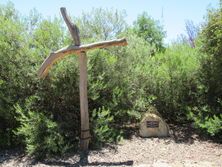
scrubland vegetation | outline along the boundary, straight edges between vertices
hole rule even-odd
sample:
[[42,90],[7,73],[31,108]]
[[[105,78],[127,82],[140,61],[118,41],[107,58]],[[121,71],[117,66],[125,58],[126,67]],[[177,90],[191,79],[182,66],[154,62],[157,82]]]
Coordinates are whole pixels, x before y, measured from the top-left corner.
[[[126,14],[121,11],[95,9],[77,18],[73,17],[73,21],[80,27],[82,43],[86,43],[120,37],[127,37],[128,47],[115,47],[88,52],[88,81],[90,122],[92,138],[90,148],[99,147],[108,142],[118,142],[126,135],[123,126],[139,122],[143,113],[147,111],[150,106],[155,106],[165,119],[170,123],[184,124],[191,123],[204,134],[221,139],[222,131],[222,12],[221,7],[217,9],[209,9],[206,13],[206,18],[198,27],[186,25],[192,32],[167,46],[163,41],[166,35],[164,28],[159,22],[153,19],[146,13],[142,13],[132,25],[127,25],[125,20]],[[61,18],[45,18],[35,10],[32,10],[28,16],[23,16],[10,4],[0,6],[0,148],[7,148],[21,146],[25,148],[28,154],[41,158],[78,149],[80,129],[79,84],[78,60],[76,55],[67,57],[53,67],[48,76],[43,80],[38,78],[37,72],[43,61],[49,53],[71,43],[71,38]]]

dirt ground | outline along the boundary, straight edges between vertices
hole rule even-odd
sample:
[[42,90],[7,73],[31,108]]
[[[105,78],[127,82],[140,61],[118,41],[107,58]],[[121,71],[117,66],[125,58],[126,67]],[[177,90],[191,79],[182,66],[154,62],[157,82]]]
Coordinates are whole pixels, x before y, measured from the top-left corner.
[[141,138],[135,134],[130,137],[132,138],[123,140],[120,144],[116,145],[110,145],[100,150],[95,151],[90,151],[87,156],[81,156],[77,153],[65,156],[65,158],[58,158],[50,159],[39,162],[35,161],[31,159],[26,156],[22,156],[18,151],[8,151],[0,152],[0,166],[4,167],[27,166],[41,167],[62,166],[72,166],[77,167],[84,166],[88,166],[92,167],[97,166],[124,166],[147,167],[222,167],[222,145],[217,142],[199,137],[197,134],[193,133],[192,129],[174,127],[169,138]]

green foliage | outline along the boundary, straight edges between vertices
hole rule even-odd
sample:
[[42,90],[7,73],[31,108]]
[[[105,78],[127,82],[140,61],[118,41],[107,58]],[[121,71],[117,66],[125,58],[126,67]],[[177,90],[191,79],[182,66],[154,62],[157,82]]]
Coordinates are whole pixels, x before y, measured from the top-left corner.
[[127,25],[124,19],[126,15],[124,11],[120,11],[113,9],[109,9],[95,8],[97,9],[92,9],[90,12],[86,13],[83,12],[81,17],[75,19],[75,22],[77,22],[78,26],[81,31],[80,34],[82,40],[83,38],[83,41],[87,41],[104,40],[115,38],[116,36],[122,32],[123,32]]
[[67,147],[64,142],[63,138],[59,132],[58,125],[54,122],[48,118],[42,113],[34,111],[31,111],[28,107],[28,105],[26,105],[26,109],[22,109],[19,105],[15,105],[17,115],[16,118],[20,123],[20,125],[17,129],[16,131],[16,135],[21,136],[24,138],[24,142],[26,149],[27,153],[34,156],[39,159],[40,159],[56,154],[60,153],[59,154],[63,153],[66,149]]
[[195,121],[194,122],[196,127],[201,129],[205,132],[209,133],[211,136],[215,136],[215,135],[219,136],[221,134],[222,126],[222,114],[218,115],[214,115],[212,114],[216,112],[214,111],[212,111],[212,107],[205,105],[206,106],[198,107],[194,107],[191,109],[189,109],[190,111],[188,115],[188,118]]
[[151,44],[152,45],[156,46],[155,47],[154,53],[157,52],[161,52],[165,50],[164,43],[163,45],[163,40],[165,36],[165,31],[164,33],[163,28],[158,21],[156,21],[149,16],[148,15],[146,12],[144,12],[140,15],[139,15],[135,23],[134,24],[134,29],[138,36],[144,38],[144,40]]
[[206,22],[203,26],[201,33],[199,37],[199,47],[202,53],[201,62],[201,67],[198,73],[199,77],[198,82],[198,89],[196,93],[197,102],[196,106],[192,108],[190,115],[192,115],[191,119],[193,119],[196,125],[205,132],[211,135],[219,135],[222,133],[221,124],[222,120],[221,113],[222,107],[221,103],[222,95],[222,86],[221,88],[222,78],[221,76],[222,70],[221,66],[222,62],[222,18],[222,12],[221,8],[219,9],[212,9],[208,11]]
[[123,48],[114,48],[102,51],[100,50],[88,53],[89,61],[88,67],[89,71],[89,93],[90,107],[93,106],[92,109],[104,107],[110,109],[116,123],[119,124],[123,124],[129,122],[138,120],[140,117],[140,111],[145,111],[150,99],[146,94],[146,91],[142,88],[146,85],[140,83],[144,82],[145,78],[142,78],[142,69],[145,65],[146,61],[142,57],[150,57],[146,54],[150,54],[150,46],[143,40],[130,32],[124,35],[128,35],[128,46]]
[[18,123],[14,119],[14,110],[13,106],[18,100],[22,100],[19,98],[22,97],[29,93],[26,88],[25,81],[27,75],[27,71],[22,68],[31,62],[27,58],[28,52],[26,42],[24,34],[24,28],[22,24],[18,19],[18,15],[12,4],[8,4],[7,6],[0,6],[0,51],[1,49],[0,56],[0,80],[1,82],[0,89],[0,136],[1,140],[0,147],[6,147],[15,144],[15,139],[11,130],[16,127]]
[[19,18],[18,13],[18,11],[14,8],[14,4],[11,2],[9,2],[5,5],[1,5],[0,8],[0,16],[3,17],[8,20],[18,21],[18,16]]
[[215,11],[210,11],[209,10],[206,24],[203,28],[202,32],[201,33],[201,42],[200,46],[202,50],[207,55],[203,58],[202,63],[202,74],[201,78],[202,78],[201,82],[206,86],[207,92],[207,96],[209,97],[208,102],[212,105],[216,105],[218,98],[222,98],[222,89],[221,87],[222,79],[221,75],[222,71],[221,65],[222,61],[222,39],[222,19],[221,21],[222,16],[222,12],[221,10],[217,10]]
[[[118,142],[124,134],[122,132],[124,125],[138,122],[144,112],[152,106],[156,108],[164,118],[179,122],[185,122],[189,119],[195,122],[197,127],[214,136],[221,134],[221,102],[222,96],[221,81],[221,45],[221,11],[217,10],[209,12],[208,19],[194,48],[189,47],[186,43],[174,43],[166,49],[163,44],[164,32],[162,26],[145,13],[139,16],[133,27],[127,27],[124,17],[126,13],[117,11],[100,9],[93,9],[92,11],[74,19],[77,23],[81,31],[81,41],[85,43],[114,38],[127,37],[128,47],[114,47],[87,52],[88,62],[88,93],[90,124],[92,128],[92,144],[97,146],[106,142]],[[22,18],[11,4],[0,8],[0,120],[0,147],[10,146],[23,142],[29,153],[40,158],[65,151],[64,148],[68,148],[67,143],[73,143],[72,148],[79,142],[80,130],[79,81],[78,56],[68,56],[53,66],[48,76],[43,80],[37,79],[37,71],[43,61],[49,53],[71,43],[71,39],[65,30],[60,19],[44,19],[37,11],[33,10],[28,17]],[[12,131],[17,131],[15,135]]]
[[113,128],[114,124],[114,118],[111,114],[110,110],[106,109],[103,107],[97,110],[93,110],[92,113],[91,121],[93,130],[93,141],[97,147],[103,143],[108,142],[119,142],[122,138],[122,131],[116,130],[118,129]]
[[166,118],[170,120],[181,121],[186,120],[186,113],[185,109],[188,104],[192,101],[192,91],[196,86],[196,73],[198,70],[200,65],[198,60],[199,54],[195,49],[191,48],[187,45],[175,45],[170,48],[166,49],[165,53],[161,53],[154,56],[150,57],[145,60],[146,66],[143,67],[144,74],[143,78],[143,85],[145,86],[146,94],[151,96],[153,100],[152,104],[157,107],[158,111]]
[[45,58],[49,53],[50,51],[54,51],[59,49],[59,47],[61,47],[64,42],[64,35],[63,30],[61,26],[61,22],[57,19],[52,20],[54,21],[47,20],[43,20],[39,25],[33,32],[32,44],[31,48],[35,49],[37,55]]
[[[13,107],[15,103],[23,104],[26,98],[32,95],[38,94],[40,97],[41,101],[47,100],[41,98],[43,96],[44,92],[49,86],[37,78],[37,71],[40,65],[49,52],[51,48],[55,49],[59,48],[63,38],[62,34],[62,30],[58,20],[53,21],[45,20],[40,23],[39,22],[39,26],[33,29],[32,33],[26,32],[27,26],[32,20],[25,20],[19,19],[18,14],[12,5],[8,4],[7,6],[0,6],[0,60],[0,78],[1,82],[0,89],[0,136],[1,140],[0,147],[5,147],[13,145],[19,143],[18,138],[14,135],[12,131],[18,126],[19,122],[15,120],[14,116],[15,114],[15,108]],[[35,106],[38,110],[44,109],[43,110],[49,109],[47,105],[43,107],[41,105],[44,103],[36,103]],[[45,41],[46,45],[42,45]]]

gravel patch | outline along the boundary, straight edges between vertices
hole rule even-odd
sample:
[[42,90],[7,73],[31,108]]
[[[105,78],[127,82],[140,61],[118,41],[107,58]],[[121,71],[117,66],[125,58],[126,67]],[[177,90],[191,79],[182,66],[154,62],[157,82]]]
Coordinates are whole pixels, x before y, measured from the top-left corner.
[[118,166],[153,167],[222,167],[222,144],[218,144],[211,141],[198,139],[195,135],[191,135],[187,140],[181,140],[178,134],[176,139],[174,135],[168,138],[141,138],[137,136],[133,135],[131,139],[123,140],[120,144],[116,145],[111,145],[96,151],[90,151],[87,158],[85,157],[84,161],[88,160],[88,163],[84,164],[82,160],[80,163],[80,154],[76,153],[77,154],[68,155],[64,158],[58,158],[50,159],[40,162],[34,161],[26,156],[22,156],[17,154],[10,154],[6,155],[0,152],[0,167],[22,167],[26,166],[43,167],[51,167],[72,166],[76,167],[85,166],[95,167],[102,166],[100,167],[108,166]]

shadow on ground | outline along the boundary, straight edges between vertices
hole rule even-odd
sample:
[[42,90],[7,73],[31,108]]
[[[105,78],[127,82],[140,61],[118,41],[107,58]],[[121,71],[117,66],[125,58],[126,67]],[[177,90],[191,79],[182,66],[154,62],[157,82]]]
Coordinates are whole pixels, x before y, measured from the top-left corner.
[[0,164],[1,164],[6,161],[8,161],[12,159],[16,159],[18,160],[24,157],[25,156],[24,151],[20,148],[14,148],[16,149],[12,149],[2,150],[0,152]]
[[131,166],[133,165],[133,161],[117,162],[113,163],[103,162],[98,162],[88,163],[84,163],[78,162],[73,164],[68,162],[55,161],[52,161],[48,162],[45,163],[43,161],[42,163],[49,166],[59,166],[74,167],[90,166],[106,166],[104,167],[111,166],[120,166],[122,165],[127,166]]
[[[90,163],[88,160],[88,153],[86,152],[84,153],[80,153],[79,155],[79,159],[80,157],[79,161],[75,162],[67,162],[66,160],[62,161],[61,160],[61,159],[57,161],[58,160],[53,160],[43,161],[40,163],[50,166],[62,166],[73,167],[90,166],[120,166],[122,165],[127,166],[131,166],[133,165],[133,161],[116,162],[97,162],[97,161]],[[30,164],[32,165],[36,164],[34,163]]]
[[168,125],[170,126],[170,136],[175,142],[176,143],[184,143],[193,144],[194,142],[194,140],[198,139],[202,140],[203,138],[198,135],[195,129],[188,125],[185,125],[181,126],[180,124],[180,127],[176,125],[172,124]]
[[[32,158],[25,156],[24,152],[23,152],[20,150],[16,149],[12,150],[2,151],[0,153],[0,167],[1,165],[1,164],[6,163],[11,160],[12,160],[19,164],[21,163],[26,166],[33,166],[39,164],[39,163],[42,164],[49,166],[60,166],[73,167],[92,166],[131,166],[133,165],[133,161],[129,160],[130,161],[112,162],[99,162],[97,161],[93,162],[89,162],[88,159],[88,152],[82,153],[77,153],[71,154],[64,159],[63,159],[60,157],[57,158],[59,159],[51,159],[40,161],[38,161]],[[69,158],[72,159],[70,162],[68,160]]]
[[175,142],[176,143],[182,143],[193,144],[195,140],[203,141],[207,141],[215,143],[222,144],[222,143],[221,139],[214,137],[210,137],[206,135],[205,135],[195,128],[194,128],[192,124],[187,124],[181,125],[171,124],[169,125],[170,129],[170,136]]
[[[193,126],[192,124],[188,123],[186,124],[169,124],[170,132],[170,139],[171,139],[176,143],[180,143],[193,144],[195,140],[203,141],[207,141],[219,144],[222,144],[222,139],[217,137],[211,137],[206,135],[202,133]],[[132,136],[136,136],[139,137],[138,130],[139,132],[139,128],[138,125],[130,125],[132,126],[128,126],[124,127],[124,134],[125,134],[124,138],[129,140],[132,139]]]

